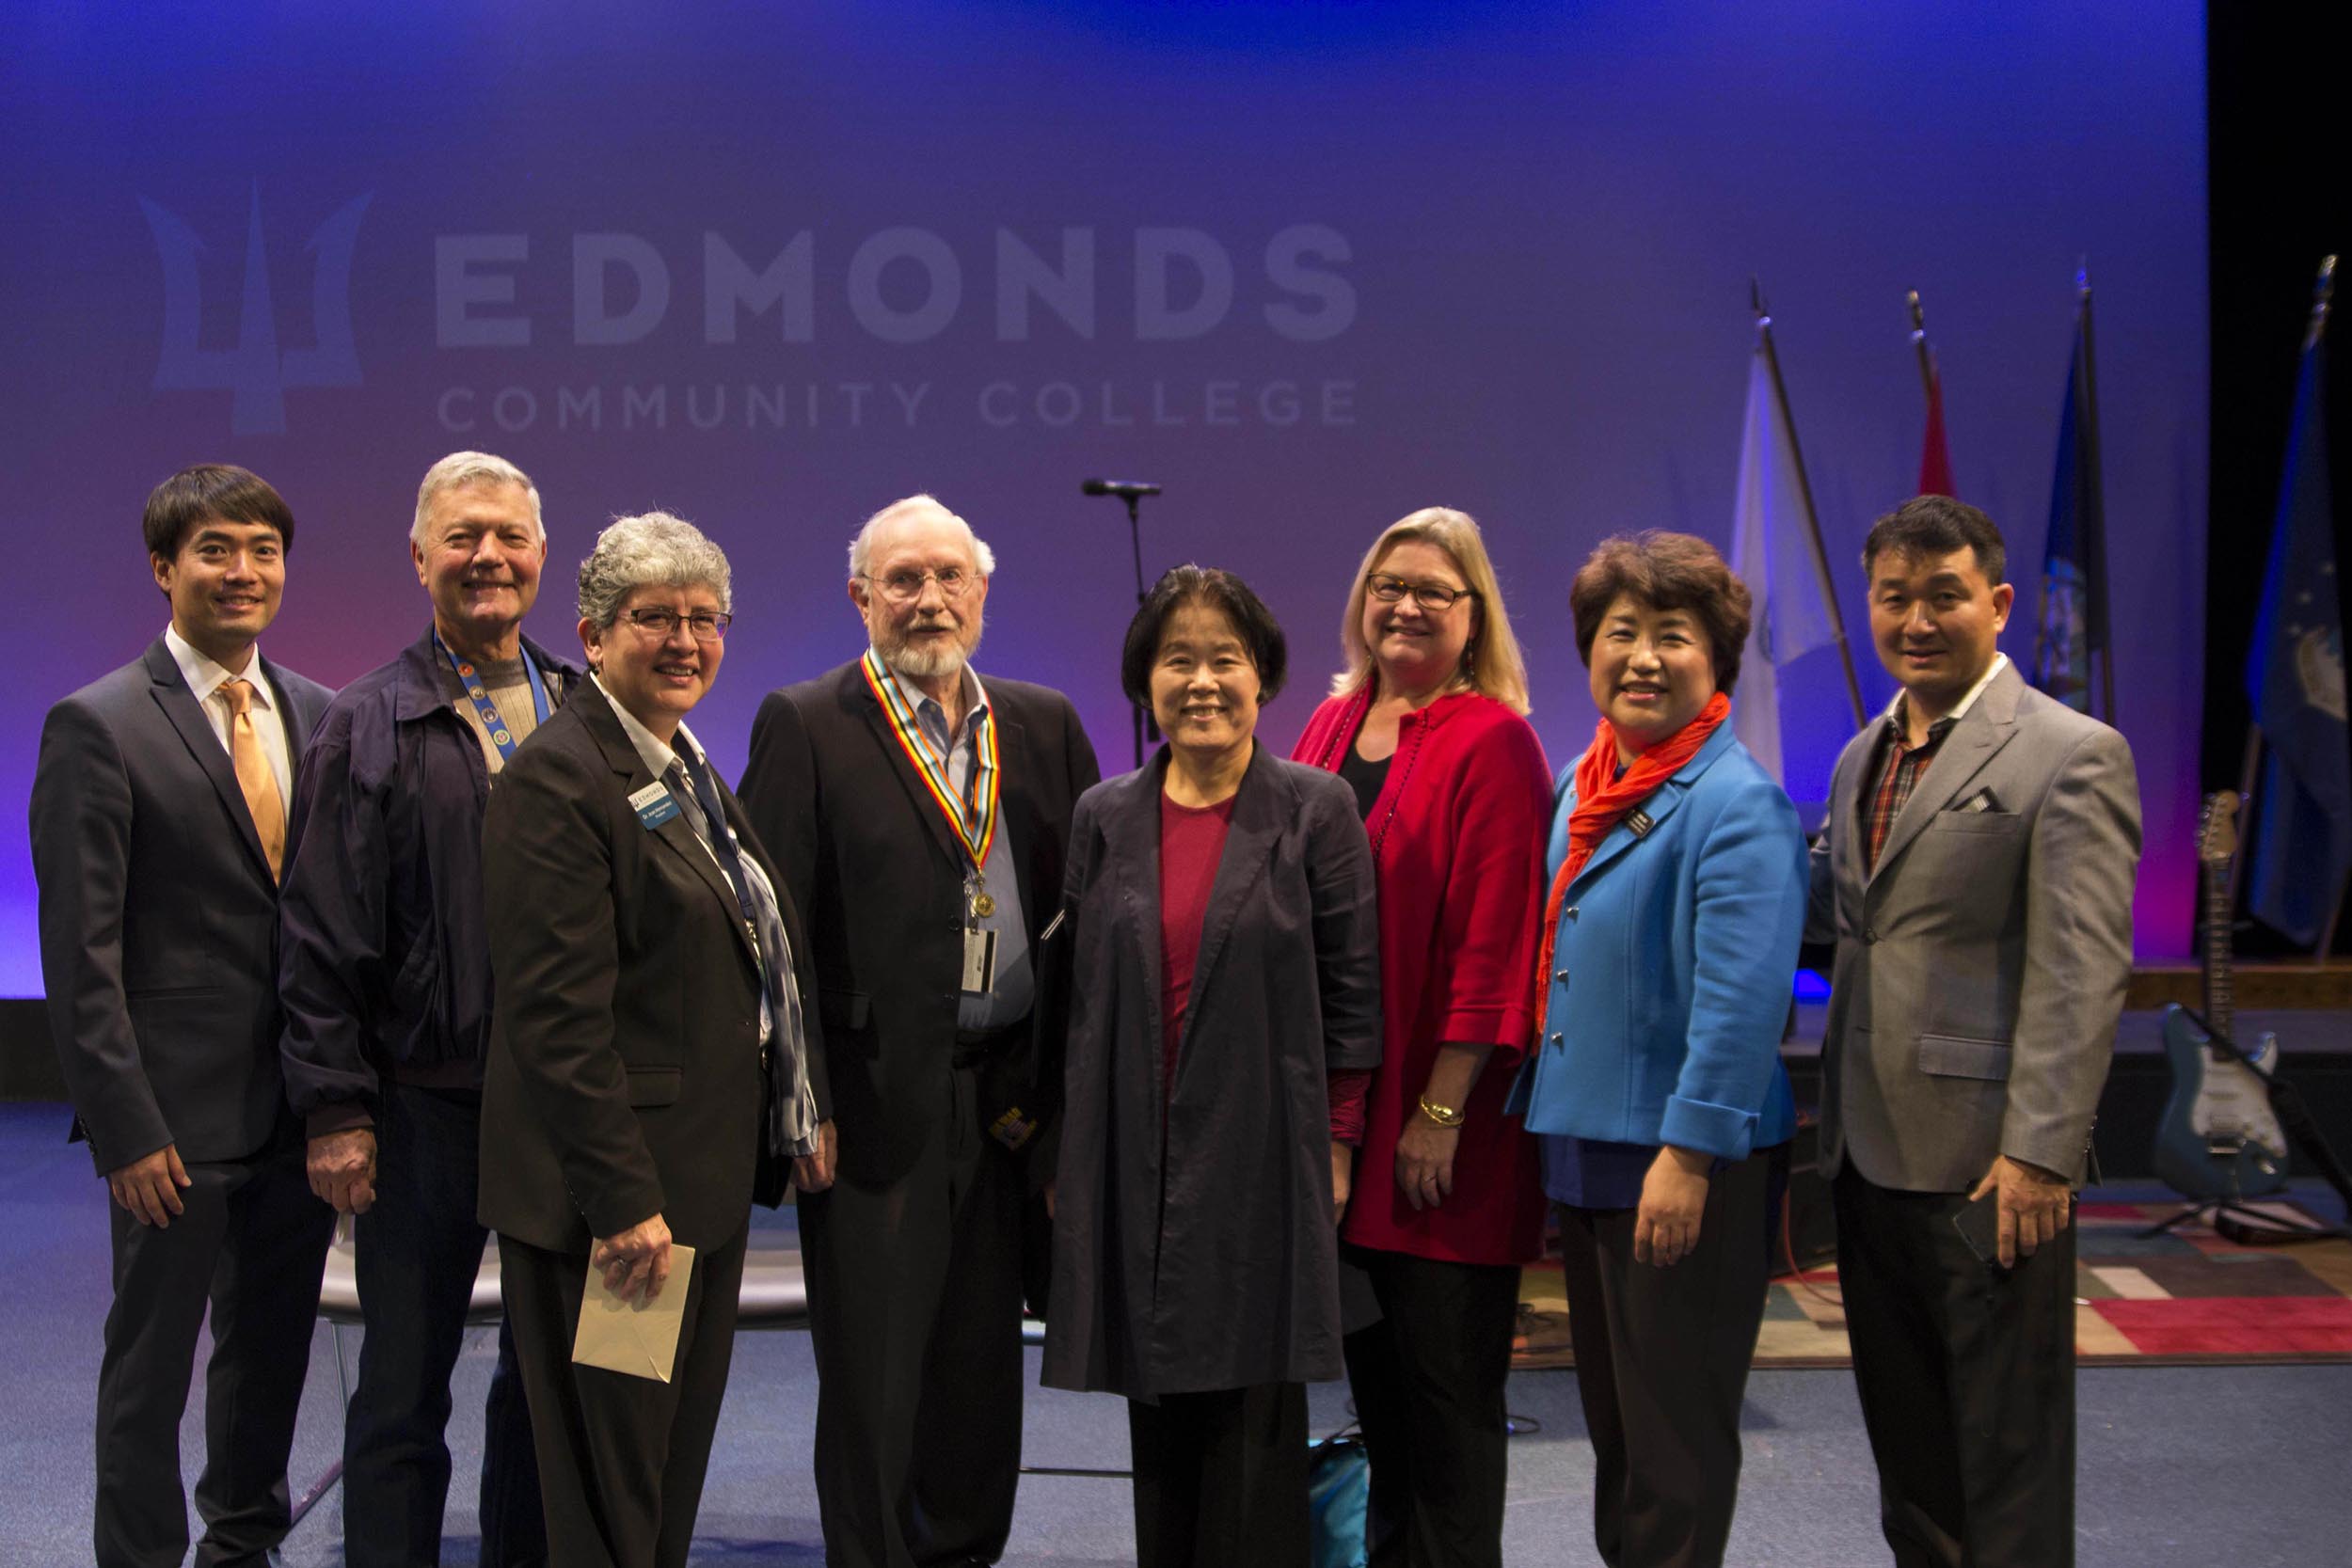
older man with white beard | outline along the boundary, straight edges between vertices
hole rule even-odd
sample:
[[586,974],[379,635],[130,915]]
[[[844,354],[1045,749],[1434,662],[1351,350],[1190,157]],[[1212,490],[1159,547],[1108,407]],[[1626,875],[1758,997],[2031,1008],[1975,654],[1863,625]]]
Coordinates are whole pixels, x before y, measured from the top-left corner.
[[864,656],[816,679],[771,693],[756,718],[739,797],[809,926],[824,1047],[811,1059],[834,1110],[819,1139],[834,1185],[798,1199],[820,1389],[815,1467],[829,1563],[870,1568],[994,1561],[1009,1533],[1020,1457],[1023,1208],[1049,1172],[1028,1168],[1041,1114],[1038,1065],[1061,1030],[1058,1005],[1038,983],[1052,972],[1065,848],[1075,799],[1100,777],[1096,757],[1071,703],[1057,690],[973,672],[993,556],[963,520],[927,495],[888,505],[866,522],[850,546],[848,593],[868,636]]

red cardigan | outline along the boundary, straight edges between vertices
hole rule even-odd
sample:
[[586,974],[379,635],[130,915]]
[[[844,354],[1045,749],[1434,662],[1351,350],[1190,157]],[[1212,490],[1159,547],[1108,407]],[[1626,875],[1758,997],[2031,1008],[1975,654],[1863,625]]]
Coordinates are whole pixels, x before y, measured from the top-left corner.
[[[1544,1208],[1534,1141],[1501,1108],[1534,1031],[1534,974],[1541,923],[1544,845],[1552,805],[1551,780],[1540,742],[1528,722],[1490,697],[1463,692],[1404,715],[1387,781],[1366,824],[1377,869],[1385,1051],[1371,1089],[1356,1184],[1341,1235],[1354,1244],[1446,1260],[1487,1264],[1521,1262],[1539,1255]],[[1469,1101],[1451,1196],[1435,1210],[1415,1211],[1394,1181],[1395,1143],[1418,1101],[1441,1042],[1495,1047]],[[1292,759],[1337,771],[1371,705],[1365,690],[1321,704],[1294,751]]]

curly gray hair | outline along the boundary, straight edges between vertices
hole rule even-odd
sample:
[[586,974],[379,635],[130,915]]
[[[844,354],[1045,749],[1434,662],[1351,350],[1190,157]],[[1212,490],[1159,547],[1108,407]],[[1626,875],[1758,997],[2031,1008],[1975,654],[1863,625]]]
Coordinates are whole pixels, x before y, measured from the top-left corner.
[[715,591],[723,612],[732,613],[730,565],[723,551],[692,524],[671,514],[658,511],[616,519],[599,533],[594,548],[578,570],[580,617],[599,627],[611,627],[630,593],[647,585],[677,587],[707,586]]

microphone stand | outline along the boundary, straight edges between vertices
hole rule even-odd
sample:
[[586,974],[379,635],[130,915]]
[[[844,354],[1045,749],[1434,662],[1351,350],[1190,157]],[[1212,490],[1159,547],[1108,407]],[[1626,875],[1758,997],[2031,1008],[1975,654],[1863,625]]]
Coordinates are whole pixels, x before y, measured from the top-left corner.
[[[1131,699],[1131,723],[1134,767],[1139,770],[1143,766],[1147,742],[1157,744],[1161,736],[1148,704]],[[1136,603],[1139,610],[1147,597],[1140,549],[1140,530],[1139,512],[1142,495],[1130,491],[1121,495],[1129,519],[1133,557]]]

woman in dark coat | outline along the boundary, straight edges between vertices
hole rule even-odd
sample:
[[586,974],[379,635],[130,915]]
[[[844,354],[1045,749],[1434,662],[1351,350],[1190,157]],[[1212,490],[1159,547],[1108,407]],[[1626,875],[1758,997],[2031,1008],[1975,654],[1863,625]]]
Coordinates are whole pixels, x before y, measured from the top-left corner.
[[1165,575],[1129,628],[1121,671],[1129,695],[1151,704],[1169,745],[1144,769],[1094,786],[1077,803],[1064,907],[1076,922],[1045,1384],[1129,1397],[1138,1561],[1145,1568],[1308,1561],[1305,1382],[1342,1374],[1335,1233],[1380,1035],[1374,865],[1349,787],[1327,772],[1278,759],[1253,740],[1259,703],[1280,688],[1284,639],[1262,602],[1232,575],[1187,566]]

